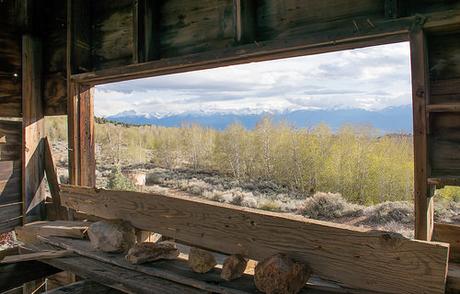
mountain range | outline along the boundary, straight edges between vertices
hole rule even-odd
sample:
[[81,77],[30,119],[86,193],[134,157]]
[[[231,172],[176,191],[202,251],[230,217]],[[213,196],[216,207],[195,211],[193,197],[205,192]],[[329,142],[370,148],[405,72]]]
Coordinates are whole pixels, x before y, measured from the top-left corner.
[[252,129],[264,116],[270,116],[275,122],[282,121],[286,121],[297,128],[312,127],[321,123],[325,123],[334,130],[336,130],[345,124],[362,125],[369,125],[386,133],[393,133],[397,132],[408,133],[412,133],[412,109],[411,105],[403,105],[405,106],[390,107],[379,110],[368,110],[355,108],[343,109],[319,109],[315,110],[307,109],[288,111],[252,113],[214,113],[194,112],[159,116],[154,114],[141,114],[132,110],[105,117],[107,120],[136,125],[158,125],[168,127],[179,127],[184,124],[191,123],[195,123],[220,130],[224,129],[231,124],[238,122],[248,129]]

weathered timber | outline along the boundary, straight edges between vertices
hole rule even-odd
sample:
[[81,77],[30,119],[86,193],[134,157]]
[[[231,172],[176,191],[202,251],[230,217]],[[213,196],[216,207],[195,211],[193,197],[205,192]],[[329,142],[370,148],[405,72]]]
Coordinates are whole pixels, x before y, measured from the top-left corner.
[[22,60],[23,64],[22,71],[23,119],[23,142],[22,169],[22,181],[24,222],[36,220],[41,217],[42,202],[45,200],[44,181],[44,158],[43,160],[44,148],[43,140],[44,134],[44,119],[41,81],[41,74],[42,70],[41,61],[41,42],[35,37],[28,35],[24,35],[22,43]]
[[22,122],[18,121],[0,120],[0,161],[19,160],[21,159],[21,155],[22,133]]
[[55,251],[48,251],[29,253],[26,254],[12,255],[4,257],[0,262],[0,263],[4,264],[8,264],[27,261],[36,260],[38,261],[43,260],[64,257],[66,257],[74,255],[74,252],[70,250],[57,250]]
[[448,274],[446,284],[446,294],[456,294],[460,292],[460,264],[451,262],[449,265]]
[[[203,291],[147,275],[103,262],[80,256],[73,257],[57,258],[54,259],[44,260],[43,262],[65,271],[71,272],[82,278],[88,279],[121,291],[126,293],[147,294],[156,293],[160,294],[167,293],[207,293]],[[31,248],[34,250],[40,250],[49,249],[49,247],[40,245],[36,245]]]
[[89,280],[83,280],[51,290],[46,293],[51,294],[70,294],[68,293],[77,294],[120,294],[125,293],[120,291],[100,284]]
[[90,224],[91,223],[86,222],[76,221],[41,221],[37,222],[33,222],[17,228],[15,230],[18,240],[27,244],[32,244],[36,243],[37,236],[41,236],[45,237],[50,236],[56,236],[72,238],[78,239],[82,239],[87,237],[87,230]]
[[419,26],[410,33],[411,60],[412,80],[412,90],[413,116],[414,128],[413,132],[414,142],[414,192],[415,214],[415,235],[417,239],[424,240],[431,240],[431,236],[433,227],[433,213],[434,215],[433,201],[431,196],[430,187],[427,183],[427,179],[430,175],[430,169],[428,155],[427,120],[426,105],[429,104],[429,84],[428,61],[426,40],[425,33]]
[[[108,219],[121,218],[130,222],[139,229],[156,232],[193,245],[228,254],[241,254],[253,259],[260,260],[277,253],[284,253],[297,260],[308,263],[320,277],[339,282],[349,287],[377,291],[382,288],[391,293],[418,293],[422,291],[430,291],[434,293],[442,293],[444,289],[448,251],[448,244],[409,240],[397,235],[313,220],[297,216],[261,211],[186,197],[171,197],[148,193],[110,191],[61,185],[61,195],[64,206]],[[347,268],[347,271],[337,271],[337,268]],[[414,272],[424,273],[417,276]]]
[[432,112],[460,112],[460,104],[430,104],[432,105],[427,105],[427,111]]
[[438,188],[441,188],[448,185],[449,186],[460,186],[460,176],[444,176],[442,177],[429,177],[427,181],[429,185],[434,185]]
[[21,82],[20,78],[21,70],[21,36],[16,31],[11,29],[12,25],[13,24],[0,21],[0,116],[7,117],[21,117],[22,112],[21,91]]
[[[164,261],[160,260],[151,264],[135,265],[130,263],[120,254],[113,254],[96,251],[94,251],[88,241],[56,237],[38,238],[43,241],[61,248],[72,250],[80,255],[135,271],[181,284],[204,290],[208,292],[217,293],[239,294],[248,293],[253,293],[257,291],[254,284],[252,275],[244,274],[239,279],[229,282],[225,281],[220,277],[221,273],[220,269],[216,268],[205,274],[201,274],[195,273],[189,269],[186,260],[181,259]],[[352,290],[339,287],[338,285],[322,281],[316,277],[311,279],[307,286],[302,293],[306,293],[310,294],[317,293],[348,293]],[[361,293],[359,290],[353,289],[353,293]],[[369,294],[369,291],[364,292]]]
[[45,171],[48,182],[50,192],[52,199],[53,209],[56,216],[59,219],[65,220],[69,218],[69,211],[61,205],[59,186],[59,179],[57,175],[56,169],[52,155],[51,147],[46,136],[44,139],[44,151]]
[[35,280],[52,275],[56,273],[60,272],[60,270],[47,264],[37,261],[28,261],[12,264],[0,264],[0,293],[18,287],[27,282]]
[[15,161],[0,161],[0,205],[5,204],[18,202],[22,202],[21,195],[21,163],[20,159]]
[[435,223],[433,233],[432,240],[442,242],[449,243],[450,245],[449,257],[451,261],[460,262],[460,225],[451,224]]

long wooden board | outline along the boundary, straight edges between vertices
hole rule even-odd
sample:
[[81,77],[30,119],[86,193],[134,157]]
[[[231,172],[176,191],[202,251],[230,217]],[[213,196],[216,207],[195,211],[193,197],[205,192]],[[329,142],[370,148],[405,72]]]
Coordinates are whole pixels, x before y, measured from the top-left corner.
[[460,262],[460,225],[452,224],[435,223],[433,233],[432,240],[434,241],[445,242],[450,244],[450,261]]
[[123,219],[129,221],[139,229],[156,232],[175,238],[180,241],[227,254],[239,253],[254,259],[260,260],[277,253],[284,253],[296,259],[309,264],[320,277],[339,282],[347,287],[374,291],[385,291],[389,293],[443,293],[447,274],[448,244],[410,240],[399,235],[307,219],[303,217],[257,210],[181,196],[175,197],[135,192],[108,191],[91,188],[61,185],[62,205],[85,213],[109,219]]
[[[157,294],[169,293],[173,294],[177,293],[192,293],[190,294],[207,293],[201,290],[174,283],[137,272],[92,259],[80,256],[74,257],[68,257],[43,260],[43,262],[59,269],[71,272],[79,276],[127,293],[146,294],[159,293]],[[50,248],[44,244],[45,246],[37,245],[30,248],[34,250],[46,250]]]

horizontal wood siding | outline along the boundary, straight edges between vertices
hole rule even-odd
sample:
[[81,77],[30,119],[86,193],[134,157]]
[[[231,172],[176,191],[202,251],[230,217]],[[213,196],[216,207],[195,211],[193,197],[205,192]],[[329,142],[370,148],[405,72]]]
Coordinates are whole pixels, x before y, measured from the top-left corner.
[[161,42],[161,47],[160,51],[162,57],[171,57],[206,51],[210,49],[220,49],[232,46],[234,42],[234,33],[233,0],[201,1],[192,1],[170,0],[163,3],[160,16],[161,20],[161,30],[160,34]]
[[[257,11],[258,35],[259,40],[282,38],[292,35],[298,35],[299,33],[318,32],[337,28],[337,22],[350,28],[351,32],[362,30],[369,30],[369,24],[366,17],[380,18],[384,17],[384,0],[348,0],[336,1],[296,0],[274,1],[264,0],[266,1],[259,1],[260,5]],[[362,19],[365,15],[366,18]]]
[[336,281],[354,288],[377,291],[383,289],[389,293],[444,293],[448,248],[446,244],[410,240],[398,235],[308,219],[300,216],[262,211],[198,199],[184,196],[172,197],[146,193],[110,191],[61,185],[61,198],[63,205],[84,213],[110,219],[125,219],[141,230],[157,232],[189,244],[228,254],[239,253],[259,261],[275,253],[284,253],[310,265],[315,273],[324,278]]
[[[432,176],[438,177],[449,176],[460,176],[460,111],[455,111],[457,104],[460,108],[460,32],[456,33],[439,33],[430,35],[428,39],[429,53],[429,63],[431,86],[430,108],[434,110],[429,114],[430,158],[432,172]],[[435,112],[437,109],[441,109],[448,104],[450,108]]]
[[133,48],[133,1],[129,0],[115,1],[105,0],[99,1],[90,1],[92,5],[93,29],[92,36],[93,40],[92,47],[94,58],[94,64],[96,68],[110,67],[128,64],[132,62]]
[[21,60],[21,39],[18,33],[11,29],[10,25],[0,21],[0,117],[20,117],[22,112],[21,107]]

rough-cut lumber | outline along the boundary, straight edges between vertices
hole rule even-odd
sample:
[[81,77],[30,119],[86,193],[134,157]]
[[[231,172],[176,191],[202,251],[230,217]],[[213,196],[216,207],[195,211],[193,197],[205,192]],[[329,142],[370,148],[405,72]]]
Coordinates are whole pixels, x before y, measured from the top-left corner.
[[125,293],[120,291],[100,284],[89,280],[83,280],[51,290],[46,293],[51,294],[70,294],[68,293],[77,294],[120,294]]
[[[110,264],[81,256],[75,256],[73,257],[57,258],[53,259],[43,260],[43,262],[65,271],[71,272],[82,278],[89,279],[101,284],[108,286],[127,293],[145,294],[156,293],[160,294],[167,293],[207,293],[203,291],[147,275]],[[33,250],[49,250],[50,246],[38,244],[30,247]]]
[[460,264],[451,262],[449,265],[447,280],[446,285],[446,294],[455,294],[460,293]]
[[45,171],[48,182],[50,193],[52,198],[52,202],[55,215],[58,219],[65,220],[69,218],[69,212],[67,208],[62,207],[60,198],[59,185],[59,178],[58,178],[54,162],[52,155],[51,147],[49,141],[46,136],[44,139],[44,151]]
[[449,256],[451,261],[460,262],[460,225],[450,224],[435,223],[433,233],[432,240],[442,242],[449,243],[450,247]]
[[[54,237],[39,237],[39,239],[47,243],[62,248],[72,250],[80,255],[135,271],[181,284],[204,290],[208,292],[233,294],[254,293],[257,291],[254,284],[252,275],[245,274],[239,279],[229,282],[223,280],[220,276],[221,270],[217,268],[205,274],[200,274],[192,272],[187,265],[187,261],[183,259],[163,261],[157,261],[151,264],[135,265],[130,263],[120,254],[111,254],[92,250],[90,243],[86,240],[82,240]],[[329,282],[322,281],[317,277],[313,277],[309,282],[307,286],[302,293],[315,294],[336,292],[339,293],[346,293],[350,291]],[[352,292],[360,293],[356,289]],[[367,290],[365,293],[370,294]]]
[[[120,218],[129,221],[139,229],[156,232],[193,245],[228,254],[241,254],[253,259],[260,260],[277,253],[284,253],[298,261],[307,263],[320,277],[339,282],[349,287],[377,291],[384,289],[390,293],[418,293],[423,292],[440,293],[444,291],[448,253],[448,244],[410,240],[398,235],[313,220],[298,216],[262,211],[182,196],[173,197],[146,193],[110,191],[61,185],[61,194],[63,205],[86,213],[109,219]],[[344,267],[348,271],[337,271]]]
[[432,104],[426,106],[428,112],[460,112],[460,104]]
[[0,161],[15,160],[20,160],[21,156],[22,132],[22,124],[20,121],[0,120]]
[[20,159],[15,161],[0,161],[0,204],[5,204],[17,202],[21,202],[21,163]]
[[38,252],[23,254],[7,256],[3,258],[4,259],[0,261],[0,263],[4,264],[21,262],[25,261],[38,260],[38,261],[48,259],[70,256],[74,254],[74,252],[70,250],[58,250],[56,251],[50,251]]
[[39,279],[60,272],[60,270],[47,264],[37,261],[28,261],[12,264],[0,264],[0,293],[17,287],[27,282]]
[[38,222],[30,223],[25,225],[21,227],[16,227],[15,231],[18,239],[19,240],[25,243],[32,244],[36,243],[36,236],[56,236],[74,238],[78,239],[82,239],[86,237],[86,232],[90,224],[91,223],[86,222],[76,221],[40,221]]
[[441,188],[447,185],[452,186],[460,186],[460,176],[444,176],[442,177],[431,177],[427,179],[428,184],[437,186],[437,188]]
[[428,60],[426,38],[425,33],[419,26],[410,33],[412,84],[413,121],[414,159],[414,193],[415,215],[415,235],[417,239],[424,240],[431,240],[431,236],[433,228],[433,218],[434,212],[433,199],[430,191],[430,187],[427,183],[427,179],[430,175],[430,168],[428,156],[428,128],[426,106],[429,102],[429,83]]
[[22,185],[24,222],[34,221],[40,218],[42,213],[41,206],[45,199],[44,180],[44,162],[43,158],[44,148],[43,140],[44,134],[44,118],[42,92],[42,82],[41,78],[42,70],[42,60],[41,51],[42,45],[39,39],[30,35],[24,35],[22,43],[22,90],[23,102],[22,106],[23,114],[23,146],[24,144],[22,159]]

